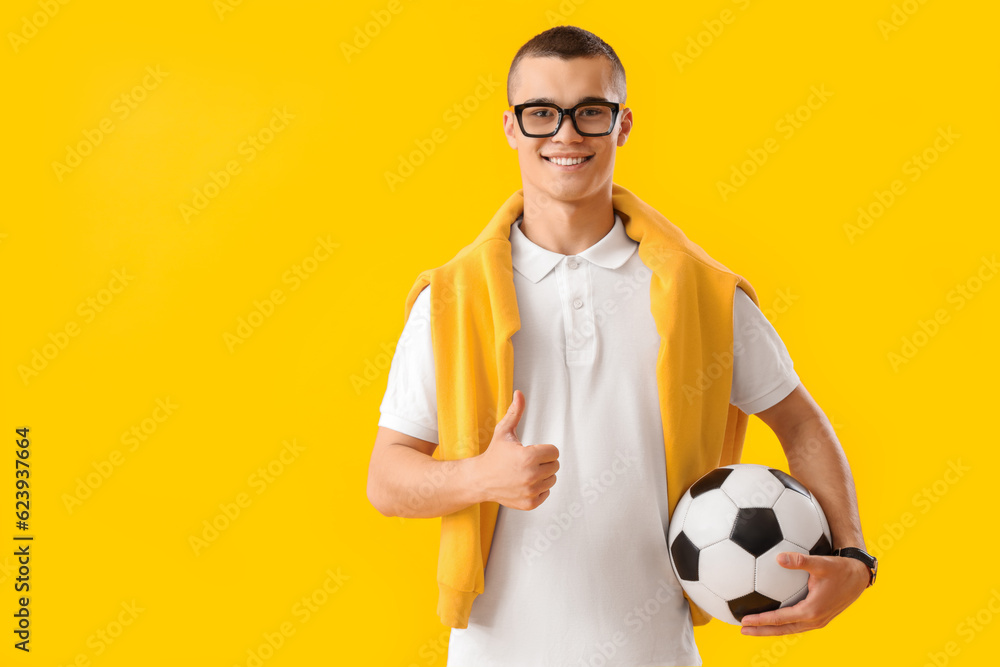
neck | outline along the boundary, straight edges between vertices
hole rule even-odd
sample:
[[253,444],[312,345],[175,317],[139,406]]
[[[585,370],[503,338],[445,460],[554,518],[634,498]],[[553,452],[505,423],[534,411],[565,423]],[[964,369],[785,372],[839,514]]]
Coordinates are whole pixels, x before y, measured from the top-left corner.
[[598,242],[612,230],[615,221],[610,188],[581,199],[566,201],[555,199],[533,188],[524,187],[524,213],[520,229],[528,239],[537,245],[550,251],[566,255],[578,254]]

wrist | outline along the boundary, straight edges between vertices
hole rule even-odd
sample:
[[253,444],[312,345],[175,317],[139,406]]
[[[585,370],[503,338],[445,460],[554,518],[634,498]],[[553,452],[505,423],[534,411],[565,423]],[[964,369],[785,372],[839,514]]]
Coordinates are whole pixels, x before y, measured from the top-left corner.
[[865,588],[871,587],[875,582],[878,566],[878,562],[876,558],[860,547],[847,546],[841,547],[833,551],[832,555],[836,557],[841,557],[857,563],[857,565],[850,565],[858,571],[860,579],[866,580]]
[[859,582],[863,582],[862,587],[867,589],[870,585],[870,570],[866,565],[857,559],[849,558],[842,558],[842,561],[846,563],[852,570]]
[[460,466],[458,473],[463,484],[465,498],[468,505],[489,501],[486,490],[482,474],[482,455],[478,455],[454,461]]

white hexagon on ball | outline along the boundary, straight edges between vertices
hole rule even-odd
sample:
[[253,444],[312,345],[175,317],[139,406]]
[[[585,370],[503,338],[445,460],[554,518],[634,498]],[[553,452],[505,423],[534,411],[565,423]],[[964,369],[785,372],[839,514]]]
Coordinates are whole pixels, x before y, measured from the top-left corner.
[[721,489],[713,489],[692,499],[685,515],[682,530],[696,547],[703,549],[728,538],[731,532],[738,510],[728,496]]
[[699,553],[699,581],[724,600],[731,600],[753,593],[756,563],[755,557],[734,542],[727,540],[708,547]]
[[733,501],[738,508],[771,508],[786,488],[766,467],[753,464],[735,464],[727,467],[733,468],[741,474],[732,474],[722,483],[721,488]]
[[795,491],[789,489],[779,497],[773,508],[785,539],[803,548],[808,552],[817,542],[823,534],[823,527],[820,519],[820,515],[811,499]]

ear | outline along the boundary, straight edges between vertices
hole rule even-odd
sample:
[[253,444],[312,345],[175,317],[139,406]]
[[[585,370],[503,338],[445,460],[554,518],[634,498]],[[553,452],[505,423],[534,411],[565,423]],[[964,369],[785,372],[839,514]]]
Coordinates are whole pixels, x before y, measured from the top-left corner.
[[516,119],[512,111],[506,110],[503,115],[503,129],[509,145],[512,149],[517,149],[517,138]]
[[627,140],[633,124],[632,110],[627,107],[621,111],[621,127],[617,139],[617,146],[623,146]]

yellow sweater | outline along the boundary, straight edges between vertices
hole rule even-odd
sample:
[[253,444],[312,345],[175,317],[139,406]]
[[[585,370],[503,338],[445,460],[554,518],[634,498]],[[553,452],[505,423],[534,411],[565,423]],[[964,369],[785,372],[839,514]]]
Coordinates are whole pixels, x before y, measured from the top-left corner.
[[[663,429],[669,509],[671,514],[682,493],[702,475],[717,467],[739,462],[749,417],[729,402],[732,381],[733,299],[738,285],[759,305],[751,284],[712,258],[664,216],[623,187],[613,183],[612,206],[620,215],[628,236],[639,243],[638,256],[653,272],[650,289],[651,309],[661,341],[655,370]],[[480,455],[489,446],[496,422],[504,415],[513,397],[513,350],[511,336],[521,327],[513,279],[510,228],[524,209],[523,190],[518,190],[506,200],[477,238],[442,266],[421,272],[406,298],[404,321],[423,287],[431,284],[431,326],[437,394],[439,445],[434,458],[450,460]],[[437,579],[439,588],[438,615],[446,626],[466,629],[474,598],[484,591],[484,575],[500,505],[483,501],[442,517]],[[710,617],[689,601],[694,624],[706,624]]]

